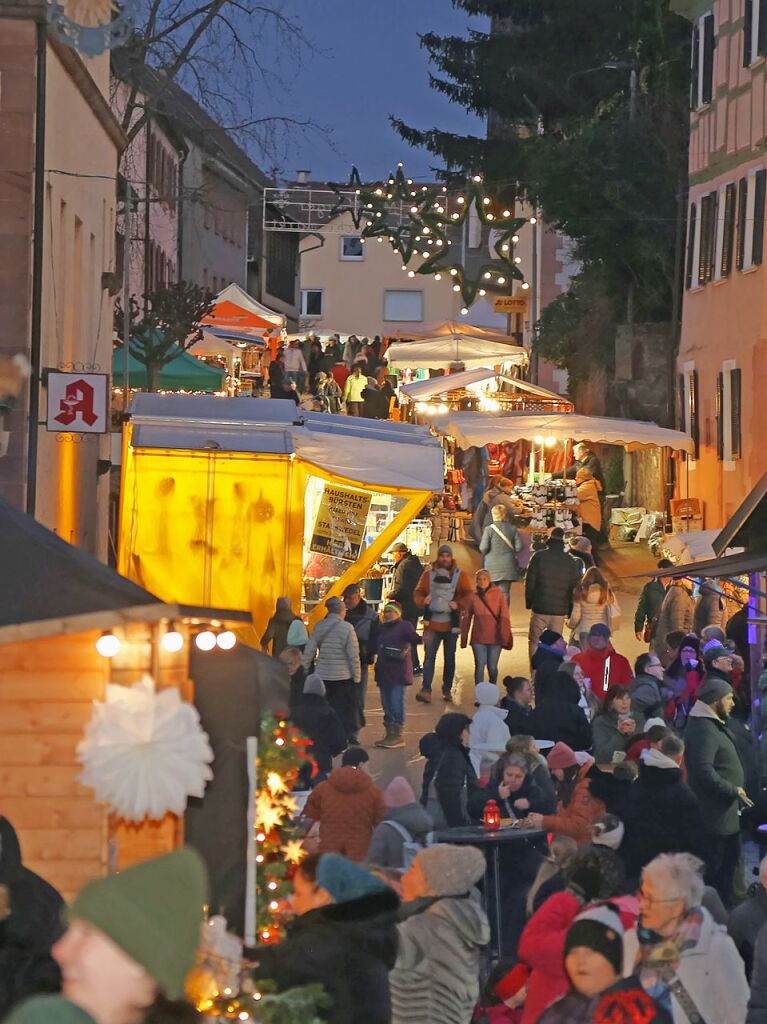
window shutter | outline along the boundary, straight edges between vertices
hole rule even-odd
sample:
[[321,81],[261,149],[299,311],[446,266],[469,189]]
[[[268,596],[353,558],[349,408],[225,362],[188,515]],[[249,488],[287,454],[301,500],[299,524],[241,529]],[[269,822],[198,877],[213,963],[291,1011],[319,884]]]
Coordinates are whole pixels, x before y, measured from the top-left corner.
[[739,459],[741,455],[741,369],[732,369],[730,373],[730,404],[731,426],[731,459]]
[[724,378],[723,371],[717,374],[715,413],[716,412],[717,452],[717,458],[721,461],[724,457],[724,433],[723,400]]
[[689,218],[688,245],[686,276],[686,287],[688,290],[693,287],[693,274],[695,255],[695,247],[697,224],[697,205],[694,201],[690,206]]
[[686,428],[685,421],[685,378],[684,374],[678,374],[677,378],[676,413],[676,418],[677,428],[684,432]]
[[767,184],[767,171],[763,169],[756,172],[754,179],[755,194],[754,205],[754,218],[752,252],[752,265],[758,265],[762,263],[764,246],[765,198],[765,192]]
[[752,58],[753,36],[752,32],[753,14],[753,0],[745,0],[745,12],[743,34],[743,66],[748,67],[752,62]]
[[717,202],[717,193],[711,193],[702,197],[700,217],[700,241],[698,267],[698,284],[704,284],[710,281],[713,276],[714,257],[716,234]]
[[746,220],[748,189],[748,182],[746,177],[740,179],[738,189],[737,232],[736,268],[742,271],[745,261],[745,250]]
[[698,374],[698,370],[693,370],[689,372],[689,397],[691,438],[693,442],[694,449],[692,457],[696,461],[699,456],[700,434],[699,403]]
[[690,98],[690,108],[694,111],[699,105],[698,99],[699,89],[700,65],[700,31],[699,24],[696,22],[692,35],[691,93]]
[[734,242],[736,197],[736,187],[734,183],[730,183],[726,187],[724,201],[723,236],[723,244],[720,271],[721,277],[727,277],[731,273]]
[[758,14],[758,25],[757,52],[758,56],[767,54],[767,0],[755,0],[759,3]]
[[703,20],[703,56],[702,79],[701,98],[702,104],[711,103],[713,96],[713,82],[715,41],[714,30],[714,14],[707,14]]

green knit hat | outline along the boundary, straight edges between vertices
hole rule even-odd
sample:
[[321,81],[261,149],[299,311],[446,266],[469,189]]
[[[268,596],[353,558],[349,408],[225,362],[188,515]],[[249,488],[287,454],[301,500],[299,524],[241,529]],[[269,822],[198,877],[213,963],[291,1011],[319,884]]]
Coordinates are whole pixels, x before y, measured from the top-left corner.
[[8,1016],[4,1018],[4,1024],[93,1024],[92,1018],[81,1008],[59,996],[38,996],[27,1000],[15,1006]]
[[189,847],[139,864],[115,875],[88,884],[80,893],[70,911],[70,919],[83,919],[99,929],[148,972],[170,1000],[183,996],[186,977],[193,965],[200,940],[200,927],[208,891],[207,869],[199,855]]

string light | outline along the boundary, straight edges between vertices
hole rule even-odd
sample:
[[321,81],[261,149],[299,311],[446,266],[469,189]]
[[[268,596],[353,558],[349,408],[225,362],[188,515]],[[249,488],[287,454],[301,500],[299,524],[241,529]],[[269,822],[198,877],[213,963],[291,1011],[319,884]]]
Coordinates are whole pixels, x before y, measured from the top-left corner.
[[489,197],[484,197],[483,200],[483,204],[485,205],[489,205],[491,201]]
[[216,635],[210,630],[205,630],[199,633],[198,633],[195,639],[195,643],[198,649],[205,652],[212,651],[216,646]]
[[415,276],[415,272],[411,270],[411,271],[408,272],[408,276],[409,278],[413,278]]
[[523,282],[521,286],[523,290],[528,290],[530,286],[528,282]]
[[461,315],[467,315],[469,311],[467,307],[462,307],[460,311]]
[[476,183],[481,183],[482,179],[480,175],[475,175],[472,180]]
[[460,285],[457,285],[457,284],[453,286],[453,291],[456,292],[460,292]]
[[499,277],[498,278],[498,285],[502,285],[506,283],[506,281],[505,277],[501,276]]
[[518,234],[514,234],[511,239],[512,243],[516,244],[518,243],[520,239]]
[[531,217],[529,222],[533,225],[537,224],[537,218],[533,216],[534,217]]
[[96,640],[96,647],[97,651],[102,657],[111,658],[117,655],[122,647],[120,641],[112,632],[105,632]]
[[504,218],[509,218],[511,215],[511,211],[507,210],[504,210],[503,213]]
[[434,275],[434,277],[435,281],[439,281],[442,279],[442,275],[438,273]]

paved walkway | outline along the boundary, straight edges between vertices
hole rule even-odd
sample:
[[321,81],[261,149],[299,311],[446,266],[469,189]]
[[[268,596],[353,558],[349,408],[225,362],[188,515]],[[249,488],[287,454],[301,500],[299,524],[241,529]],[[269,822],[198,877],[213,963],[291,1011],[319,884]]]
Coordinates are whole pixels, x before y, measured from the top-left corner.
[[[418,755],[418,742],[421,736],[432,729],[442,714],[449,710],[460,710],[471,716],[474,712],[473,657],[469,648],[463,651],[458,648],[456,684],[454,694],[457,706],[444,704],[440,694],[441,672],[441,655],[438,656],[433,703],[428,706],[415,701],[417,686],[407,689],[406,704],[405,750],[382,750],[372,745],[383,733],[383,713],[377,688],[370,682],[366,713],[367,724],[360,734],[361,741],[371,755],[371,770],[378,784],[383,787],[395,776],[403,774],[409,778],[415,790],[419,794],[424,761]],[[610,576],[622,610],[622,619],[614,641],[616,649],[632,661],[647,648],[635,640],[633,622],[638,597],[645,580],[629,578],[655,567],[655,560],[645,545],[620,544],[604,552],[604,568]],[[512,585],[511,621],[515,642],[513,650],[502,652],[499,675],[528,675],[530,670],[526,643],[529,614],[524,606],[524,583]],[[459,566],[472,574],[480,567],[480,557],[476,549],[470,545],[458,544],[453,546]]]

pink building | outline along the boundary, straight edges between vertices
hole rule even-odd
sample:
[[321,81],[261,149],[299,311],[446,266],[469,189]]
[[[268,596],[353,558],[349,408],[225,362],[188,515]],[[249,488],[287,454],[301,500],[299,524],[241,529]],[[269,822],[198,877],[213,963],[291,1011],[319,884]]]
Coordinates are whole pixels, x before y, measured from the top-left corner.
[[691,432],[698,445],[698,455],[683,468],[676,490],[702,499],[706,528],[722,527],[767,469],[767,404],[763,389],[767,354],[767,281],[764,264],[765,199],[767,180],[767,0],[673,0],[672,8],[692,22],[691,133],[689,168],[689,211],[682,330],[678,360],[680,425]]

